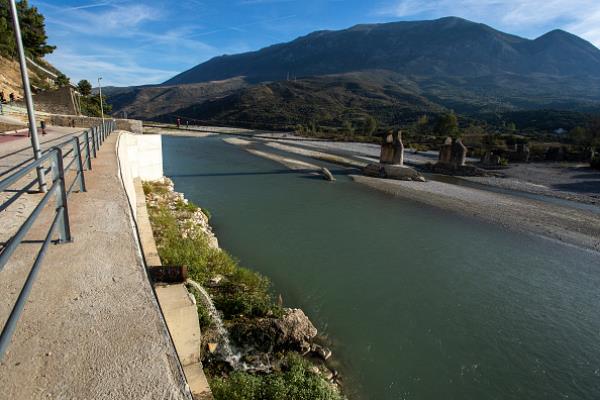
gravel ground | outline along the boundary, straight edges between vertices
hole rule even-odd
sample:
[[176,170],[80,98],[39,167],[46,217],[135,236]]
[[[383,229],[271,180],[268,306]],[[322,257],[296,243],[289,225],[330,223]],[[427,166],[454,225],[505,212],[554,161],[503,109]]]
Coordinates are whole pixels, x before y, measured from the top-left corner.
[[[505,177],[463,177],[463,179],[499,188],[549,196],[590,204],[600,204],[600,171],[595,171],[583,164],[563,163],[531,163],[527,164],[512,164],[509,168],[493,171]],[[327,151],[337,154],[361,158],[374,159],[378,158],[380,149],[379,145],[364,143],[305,140],[301,141],[285,140],[281,140],[277,142],[301,147],[305,147]],[[405,153],[405,162],[409,165],[417,166],[437,161],[437,152],[431,151],[414,153],[407,149]],[[477,161],[475,158],[467,161]]]
[[591,204],[600,204],[600,171],[596,171],[583,164],[539,163],[532,163],[528,164],[515,164],[504,170],[499,171],[506,176],[502,178],[488,177],[473,177],[465,178],[471,181],[513,190],[545,195]]

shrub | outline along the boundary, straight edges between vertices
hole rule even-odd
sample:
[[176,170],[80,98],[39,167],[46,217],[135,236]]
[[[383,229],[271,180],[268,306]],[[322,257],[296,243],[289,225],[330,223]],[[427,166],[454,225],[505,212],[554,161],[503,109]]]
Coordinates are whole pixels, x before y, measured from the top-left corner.
[[263,376],[254,375],[243,372],[234,372],[228,378],[218,377],[212,379],[210,384],[215,400],[279,400],[283,399],[290,400],[341,400],[341,396],[335,388],[331,385],[318,373],[312,371],[310,363],[296,353],[290,353],[283,362],[282,371]]

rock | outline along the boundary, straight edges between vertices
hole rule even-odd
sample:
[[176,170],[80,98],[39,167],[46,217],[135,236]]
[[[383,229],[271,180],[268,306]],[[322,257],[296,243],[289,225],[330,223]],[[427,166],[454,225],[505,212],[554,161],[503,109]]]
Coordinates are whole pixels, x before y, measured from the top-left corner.
[[333,380],[335,376],[333,372],[331,370],[327,369],[321,373],[324,379],[328,381],[332,381]]
[[332,354],[331,350],[323,346],[317,344],[313,344],[311,347],[311,352],[320,358],[325,361],[330,358]]
[[216,343],[209,343],[207,344],[208,350],[211,354],[214,354],[216,351],[218,347],[218,344]]
[[216,286],[220,284],[223,280],[225,278],[221,275],[215,275],[215,276],[209,279],[208,282],[208,286]]
[[425,178],[417,171],[407,166],[387,164],[377,164],[373,163],[364,168],[363,173],[368,176],[400,180],[426,182]]
[[317,330],[309,319],[301,309],[285,309],[283,317],[279,319],[275,320],[274,326],[278,332],[278,345],[302,351],[307,351],[310,347],[310,342],[317,334]]
[[331,172],[326,168],[324,167],[321,168],[321,173],[326,180],[329,181],[335,181],[335,179]]
[[284,316],[277,318],[238,318],[235,323],[229,327],[230,337],[234,346],[241,348],[252,348],[257,351],[268,353],[291,350],[299,352],[303,354],[311,351],[311,342],[317,334],[317,330],[302,310],[296,309],[284,309]]

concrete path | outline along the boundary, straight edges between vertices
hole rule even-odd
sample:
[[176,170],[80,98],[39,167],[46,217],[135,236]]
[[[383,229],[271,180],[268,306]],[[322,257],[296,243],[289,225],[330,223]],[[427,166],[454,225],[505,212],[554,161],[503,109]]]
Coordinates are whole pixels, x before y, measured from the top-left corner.
[[[95,160],[93,171],[86,173],[88,192],[71,194],[69,204],[74,242],[50,247],[8,351],[0,365],[0,399],[189,399],[174,349],[145,272],[132,231],[130,210],[118,176],[115,146],[117,133],[108,138]],[[22,245],[0,275],[0,320],[3,325],[40,245],[37,241],[44,237],[54,209],[49,205],[27,238],[30,242]]]
[[[30,139],[27,135],[27,129],[17,131],[16,136],[13,130],[11,133],[0,134],[0,177],[13,166],[26,160],[34,158]],[[47,135],[41,135],[41,130],[39,135],[40,143],[42,150],[47,149],[66,140],[75,133],[82,132],[83,128],[74,128],[53,126],[46,129]]]
[[[17,232],[18,228],[23,224],[40,200],[40,196],[36,193],[31,193],[37,191],[37,184],[27,185],[35,179],[35,171],[33,171],[11,187],[11,191],[0,192],[0,221],[2,228],[0,232],[0,250],[4,243]],[[0,141],[0,181],[18,170],[20,165],[26,165],[33,157],[30,139],[27,135],[27,129],[18,132],[19,136],[13,135],[0,135],[0,139],[9,137],[13,140],[6,142]],[[42,151],[67,140],[76,133],[81,132],[81,128],[55,127],[49,127],[46,135],[41,135],[40,140]],[[15,197],[16,191],[26,191],[22,195]]]

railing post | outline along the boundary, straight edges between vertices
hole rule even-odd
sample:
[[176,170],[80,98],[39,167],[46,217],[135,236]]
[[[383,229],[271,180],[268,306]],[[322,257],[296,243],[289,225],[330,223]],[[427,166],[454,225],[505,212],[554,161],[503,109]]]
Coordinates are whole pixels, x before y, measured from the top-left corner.
[[87,169],[90,170],[92,169],[91,155],[89,141],[90,137],[89,136],[89,131],[85,130],[87,131],[84,131],[85,139],[86,159],[87,165]]
[[91,129],[92,138],[93,152],[94,158],[98,157],[97,156],[97,142],[95,129],[93,126]]
[[72,241],[69,218],[68,206],[63,160],[61,148],[54,147],[50,150],[55,152],[54,160],[52,164],[53,178],[54,181],[60,181],[56,197],[57,211],[58,213],[62,207],[63,217],[59,225],[59,243],[68,242]]
[[73,141],[73,145],[74,157],[78,158],[76,159],[77,169],[77,173],[76,177],[79,182],[79,188],[80,192],[86,192],[86,188],[85,181],[83,166],[81,155],[79,137],[75,136]]

